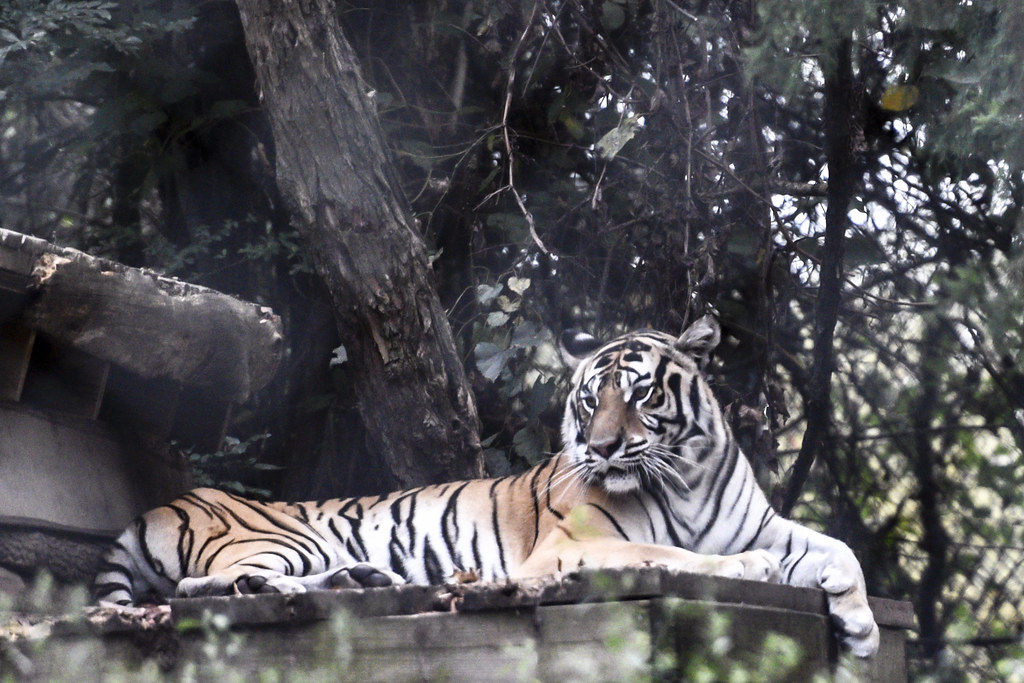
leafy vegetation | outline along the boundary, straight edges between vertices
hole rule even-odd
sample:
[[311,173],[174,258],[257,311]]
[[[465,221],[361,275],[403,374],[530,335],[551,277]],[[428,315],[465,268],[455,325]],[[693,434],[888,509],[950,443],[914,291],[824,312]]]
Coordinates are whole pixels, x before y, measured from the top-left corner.
[[240,471],[263,472],[281,470],[282,466],[261,462],[259,456],[252,453],[250,449],[269,438],[269,434],[264,433],[251,436],[244,441],[232,436],[226,436],[220,449],[211,453],[198,453],[193,446],[180,447],[193,472],[196,486],[209,486],[235,492],[248,497],[267,499],[272,495],[270,490],[249,485],[231,478],[232,473]]
[[[943,680],[1020,670],[1024,548],[1024,352],[1023,85],[1024,9],[1012,0],[891,1],[539,0],[522,3],[339,1],[338,18],[361,59],[405,189],[432,249],[438,285],[473,379],[489,467],[495,474],[519,469],[557,448],[561,373],[553,339],[573,325],[602,336],[637,325],[673,330],[707,310],[718,314],[726,334],[713,371],[735,430],[777,505],[852,544],[865,563],[872,592],[914,600],[922,629],[916,651],[920,674]],[[273,153],[232,3],[210,2],[176,14],[176,3],[17,1],[0,9],[0,213],[3,226],[159,269],[271,304],[285,319],[292,351],[282,379],[234,426],[234,434],[271,432],[262,448],[293,473],[314,453],[335,463],[326,492],[337,495],[373,489],[344,456],[346,415],[354,399],[346,389],[344,363],[328,369],[334,338],[323,293],[303,261],[273,185]],[[281,494],[300,495],[313,484],[290,475]]]

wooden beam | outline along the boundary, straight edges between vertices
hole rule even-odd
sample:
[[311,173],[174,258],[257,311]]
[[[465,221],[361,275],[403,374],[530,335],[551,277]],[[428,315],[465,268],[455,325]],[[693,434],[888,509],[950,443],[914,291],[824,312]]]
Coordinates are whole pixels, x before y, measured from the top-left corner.
[[74,348],[57,345],[47,336],[36,336],[35,341],[21,392],[20,401],[35,407],[96,419],[99,413],[109,371],[110,363]]
[[0,323],[0,400],[15,402],[20,400],[24,385],[36,336],[36,332],[14,321]]

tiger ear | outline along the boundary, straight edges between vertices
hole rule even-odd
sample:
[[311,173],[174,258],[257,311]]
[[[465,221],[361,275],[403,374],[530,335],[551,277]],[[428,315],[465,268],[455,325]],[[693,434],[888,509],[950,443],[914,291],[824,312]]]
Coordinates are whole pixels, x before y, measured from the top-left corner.
[[572,328],[561,333],[559,346],[560,354],[563,361],[570,371],[574,371],[587,356],[602,345],[601,341],[577,328]]
[[674,343],[675,347],[684,353],[693,357],[696,361],[699,367],[703,369],[707,364],[713,351],[718,345],[721,339],[720,327],[714,317],[710,315],[705,315],[689,326]]

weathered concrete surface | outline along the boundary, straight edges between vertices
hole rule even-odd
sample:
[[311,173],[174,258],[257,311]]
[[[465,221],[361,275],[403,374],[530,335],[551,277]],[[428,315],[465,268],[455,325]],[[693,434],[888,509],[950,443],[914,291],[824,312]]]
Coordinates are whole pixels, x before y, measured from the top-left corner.
[[[94,575],[101,553],[124,527],[147,506],[125,465],[120,444],[103,424],[84,417],[39,411],[22,405],[0,402],[0,566],[29,576],[42,567],[62,581],[89,581]],[[17,583],[5,582],[2,588],[13,592]]]
[[0,403],[0,523],[7,525],[20,524],[96,534],[114,534],[145,509],[145,502],[138,499],[132,479],[124,464],[120,445],[110,431],[102,424],[86,418],[40,411],[17,404]]

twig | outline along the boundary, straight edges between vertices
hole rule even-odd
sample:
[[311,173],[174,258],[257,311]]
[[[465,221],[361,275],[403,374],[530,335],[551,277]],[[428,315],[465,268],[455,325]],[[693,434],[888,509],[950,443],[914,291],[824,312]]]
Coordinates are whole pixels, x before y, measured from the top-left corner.
[[512,54],[509,65],[509,73],[506,86],[506,95],[501,124],[506,153],[508,158],[508,182],[505,188],[511,191],[527,223],[531,237],[540,250],[547,255],[551,253],[537,235],[535,220],[531,213],[526,207],[515,185],[514,172],[514,156],[509,133],[508,117],[510,109],[516,72],[515,67],[515,62],[519,52],[533,24],[539,4],[539,0],[534,5],[530,16]]

